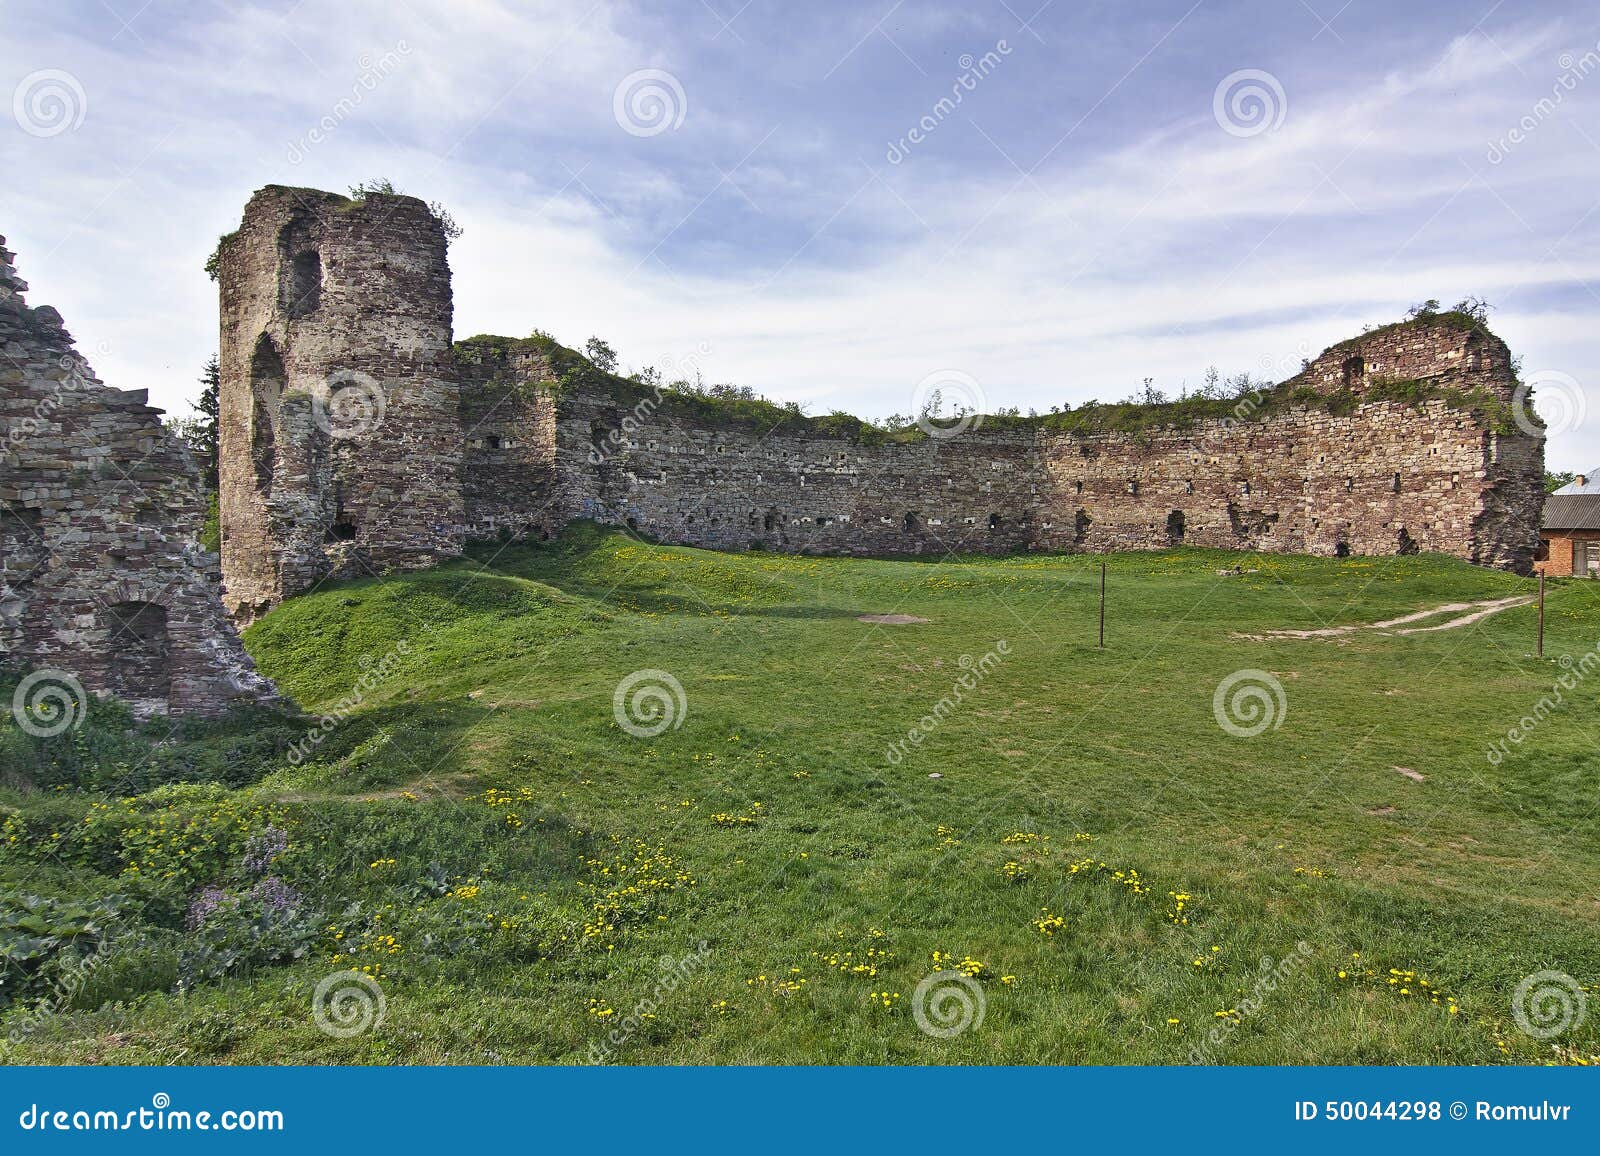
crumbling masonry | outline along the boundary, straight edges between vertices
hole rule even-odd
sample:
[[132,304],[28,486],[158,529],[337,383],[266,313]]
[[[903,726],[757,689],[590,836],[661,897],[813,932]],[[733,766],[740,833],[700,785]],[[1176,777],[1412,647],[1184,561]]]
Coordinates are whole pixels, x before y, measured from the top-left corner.
[[166,432],[144,392],[107,389],[75,349],[58,313],[48,306],[29,308],[22,297],[26,284],[18,277],[0,237],[0,416],[6,435],[0,450],[0,661],[50,671],[58,687],[76,680],[87,692],[123,698],[139,714],[217,715],[240,703],[271,701],[273,689],[254,669],[220,600],[216,558],[200,545],[206,505],[198,473],[183,444]]
[[314,190],[267,186],[248,202],[241,227],[220,246],[223,568],[228,606],[245,619],[326,577],[428,566],[459,553],[467,540],[549,535],[577,517],[629,527],[662,541],[700,546],[882,555],[959,551],[1097,551],[1190,545],[1327,555],[1437,552],[1525,572],[1537,547],[1544,440],[1503,420],[1517,386],[1507,346],[1481,327],[1446,318],[1391,326],[1330,348],[1275,393],[1294,403],[1184,423],[1159,419],[1134,431],[1072,432],[1043,423],[978,426],[957,436],[906,441],[840,434],[806,421],[766,430],[599,373],[563,380],[550,341],[451,337],[452,304],[444,229],[421,200],[374,194],[358,201]]

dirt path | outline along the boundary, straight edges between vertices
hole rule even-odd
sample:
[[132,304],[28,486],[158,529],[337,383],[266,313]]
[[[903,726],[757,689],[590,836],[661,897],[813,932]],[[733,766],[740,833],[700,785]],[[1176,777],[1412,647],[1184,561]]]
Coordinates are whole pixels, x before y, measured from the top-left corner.
[[[1376,623],[1351,625],[1311,630],[1281,630],[1255,634],[1238,634],[1234,636],[1255,640],[1336,638],[1363,632],[1373,632],[1386,635],[1406,635],[1456,629],[1468,626],[1507,609],[1532,603],[1536,599],[1531,595],[1520,595],[1500,599],[1471,602],[1454,602]],[[1422,626],[1414,625],[1446,614],[1457,615],[1446,621]]]

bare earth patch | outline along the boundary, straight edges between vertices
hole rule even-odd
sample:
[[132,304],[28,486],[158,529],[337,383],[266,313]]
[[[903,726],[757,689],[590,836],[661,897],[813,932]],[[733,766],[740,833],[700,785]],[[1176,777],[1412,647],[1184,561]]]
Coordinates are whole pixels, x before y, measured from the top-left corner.
[[879,614],[875,615],[862,615],[857,617],[858,621],[873,624],[896,625],[924,624],[930,621],[928,619],[906,614]]
[[[1405,635],[1463,628],[1509,608],[1531,604],[1535,600],[1533,595],[1520,595],[1500,599],[1471,602],[1453,602],[1400,617],[1370,624],[1358,624],[1311,630],[1279,630],[1256,634],[1238,634],[1234,636],[1253,640],[1339,638],[1366,631],[1387,635]],[[1457,616],[1442,622],[1424,626],[1413,625],[1446,614]]]

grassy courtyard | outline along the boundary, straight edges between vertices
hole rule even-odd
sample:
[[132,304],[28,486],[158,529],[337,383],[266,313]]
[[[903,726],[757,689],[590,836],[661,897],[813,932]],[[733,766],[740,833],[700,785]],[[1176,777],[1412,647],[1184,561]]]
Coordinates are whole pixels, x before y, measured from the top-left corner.
[[[1578,1004],[1600,980],[1600,681],[1578,664],[1600,644],[1600,589],[1577,581],[1551,585],[1543,659],[1534,658],[1535,610],[1519,605],[1456,629],[1286,638],[1268,632],[1371,624],[1440,605],[1531,593],[1531,581],[1437,557],[1306,559],[1189,550],[1109,556],[1106,649],[1096,648],[1099,556],[885,561],[704,553],[578,526],[553,544],[488,548],[443,569],[327,587],[278,608],[245,636],[258,664],[312,716],[128,733],[115,707],[96,707],[84,728],[46,741],[0,731],[0,934],[27,948],[3,972],[14,1062],[221,1063],[1516,1063],[1577,1062],[1600,1052],[1600,1010],[1546,1039],[1519,1028],[1512,1004],[1519,981],[1545,969],[1572,977]],[[311,1010],[322,977],[353,967],[383,995],[382,1021],[348,1033],[320,1028]],[[1502,755],[1487,756],[1565,673],[1577,683]],[[952,971],[927,1003],[930,1033],[914,1013],[919,981]],[[1242,670],[1245,696],[1213,707],[1218,684]],[[96,962],[65,997],[52,985],[91,953]],[[925,622],[866,624],[861,615],[909,615]]]

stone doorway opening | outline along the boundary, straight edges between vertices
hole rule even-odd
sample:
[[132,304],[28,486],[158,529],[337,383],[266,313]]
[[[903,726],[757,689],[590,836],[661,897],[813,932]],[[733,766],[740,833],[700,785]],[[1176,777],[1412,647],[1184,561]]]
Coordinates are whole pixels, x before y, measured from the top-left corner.
[[1351,356],[1342,362],[1342,384],[1345,389],[1352,389],[1361,384],[1364,376],[1364,359],[1360,356]]
[[170,697],[172,680],[167,609],[153,602],[126,601],[106,607],[104,619],[109,651],[108,687],[113,694],[142,710],[166,711]]

